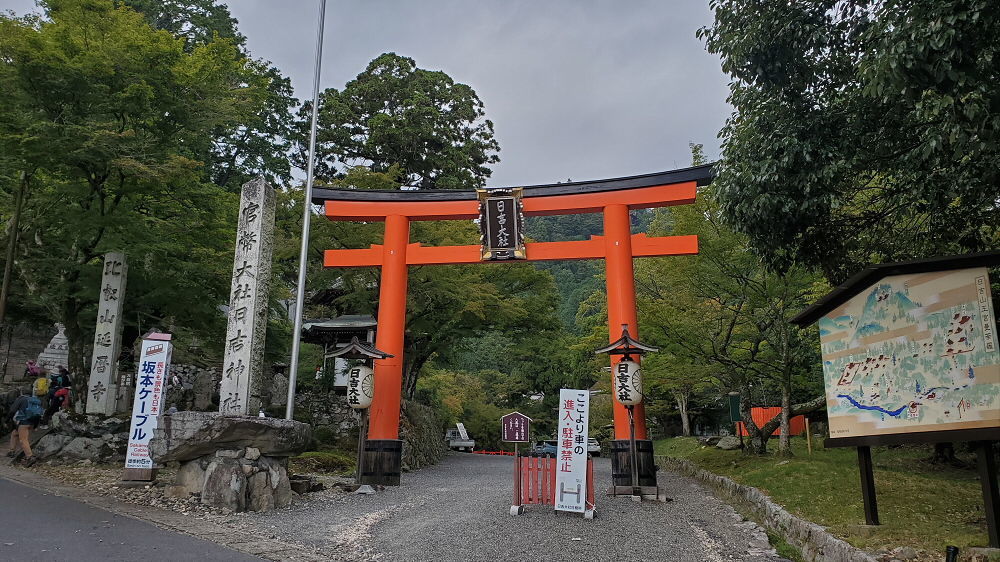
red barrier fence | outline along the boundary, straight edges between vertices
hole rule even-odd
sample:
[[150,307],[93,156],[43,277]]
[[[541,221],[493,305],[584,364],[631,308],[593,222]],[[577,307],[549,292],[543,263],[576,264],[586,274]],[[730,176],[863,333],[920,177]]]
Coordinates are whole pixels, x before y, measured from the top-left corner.
[[[549,456],[542,457],[530,456],[518,456],[515,461],[514,488],[514,499],[510,514],[518,514],[523,510],[523,506],[535,504],[554,506],[556,493],[556,458]],[[593,518],[595,503],[593,465],[593,458],[588,455],[587,464],[587,489],[584,518]]]
[[[751,410],[751,417],[756,425],[760,427],[771,421],[774,417],[780,415],[781,411],[781,407],[753,407]],[[802,434],[805,428],[805,419],[803,415],[791,417],[789,423],[790,435],[798,435]],[[741,436],[750,436],[744,426],[743,422],[737,422]],[[776,436],[780,435],[780,426],[773,431],[772,436]]]

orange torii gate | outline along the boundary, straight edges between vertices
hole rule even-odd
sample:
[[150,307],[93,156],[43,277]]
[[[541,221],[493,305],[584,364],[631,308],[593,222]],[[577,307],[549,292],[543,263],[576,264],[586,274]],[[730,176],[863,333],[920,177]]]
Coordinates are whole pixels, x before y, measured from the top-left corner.
[[[314,189],[313,203],[324,205],[326,217],[336,221],[385,222],[383,244],[361,249],[325,250],[324,267],[381,267],[376,347],[392,356],[375,362],[375,389],[365,450],[363,483],[399,485],[401,453],[399,432],[408,274],[408,266],[485,263],[481,245],[432,247],[409,241],[410,221],[449,220],[469,220],[481,217],[477,191],[442,190],[378,191],[343,189]],[[633,258],[642,257],[697,254],[697,236],[649,237],[645,234],[631,234],[630,210],[694,203],[697,186],[711,182],[711,166],[702,166],[646,175],[585,182],[523,187],[523,215],[530,216],[603,213],[604,234],[584,241],[540,242],[524,244],[526,261],[593,259],[605,259],[610,342],[620,338],[622,325],[628,325],[632,336],[638,338],[635,297]],[[644,408],[640,403],[634,409],[642,486],[655,486],[651,442],[647,438]],[[629,422],[627,409],[615,400],[614,407],[616,450],[628,451]],[[614,473],[628,475],[627,454],[613,456]],[[621,359],[613,356],[612,366]]]

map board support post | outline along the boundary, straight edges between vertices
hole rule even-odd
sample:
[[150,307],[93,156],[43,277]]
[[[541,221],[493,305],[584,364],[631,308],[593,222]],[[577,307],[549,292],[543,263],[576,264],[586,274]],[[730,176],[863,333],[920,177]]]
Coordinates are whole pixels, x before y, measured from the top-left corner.
[[878,514],[878,510],[871,454],[871,450],[869,446],[859,446],[857,449],[864,509],[866,521],[867,525],[880,525]]
[[996,459],[993,448],[995,441],[980,441],[975,443],[979,476],[982,488],[984,503],[984,511],[987,524],[990,548],[1000,548],[1000,526],[998,526],[998,515],[1000,515],[1000,490],[998,492]]

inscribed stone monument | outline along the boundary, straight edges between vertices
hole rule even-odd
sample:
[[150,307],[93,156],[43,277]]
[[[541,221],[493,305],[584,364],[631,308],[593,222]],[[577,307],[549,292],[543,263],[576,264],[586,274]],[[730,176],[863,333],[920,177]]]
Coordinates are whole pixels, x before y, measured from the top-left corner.
[[117,366],[121,348],[122,311],[125,294],[127,274],[127,264],[125,254],[112,252],[105,255],[91,367],[89,379],[86,414],[112,415],[116,413],[117,399]]
[[262,372],[262,360],[267,320],[275,204],[275,191],[260,177],[245,184],[242,188],[230,298],[223,370],[220,388],[220,412],[229,415],[256,414],[262,406],[266,386]]
[[60,323],[55,324],[57,332],[37,358],[37,364],[46,370],[50,374],[56,373],[59,366],[67,366],[69,358],[68,343],[68,339],[64,332],[66,327]]

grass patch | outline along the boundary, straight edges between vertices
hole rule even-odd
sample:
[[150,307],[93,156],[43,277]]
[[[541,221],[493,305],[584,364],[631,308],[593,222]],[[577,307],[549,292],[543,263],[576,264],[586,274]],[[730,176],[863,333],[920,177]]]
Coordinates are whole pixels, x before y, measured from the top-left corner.
[[353,454],[335,450],[326,450],[322,451],[312,451],[306,452],[296,457],[292,457],[289,461],[290,470],[294,473],[329,473],[339,475],[350,475],[354,473],[356,468],[356,461]]
[[762,490],[795,515],[827,527],[832,533],[858,547],[868,550],[906,546],[943,553],[947,544],[961,547],[982,546],[988,544],[980,484],[975,470],[935,466],[925,461],[931,454],[930,447],[872,447],[872,453],[881,527],[873,528],[865,527],[856,450],[852,448],[826,449],[814,446],[812,455],[808,455],[804,439],[792,439],[794,457],[782,457],[774,455],[759,457],[746,456],[740,451],[727,451],[700,445],[696,439],[679,437],[657,441],[655,445],[656,454],[688,459],[702,468]]

